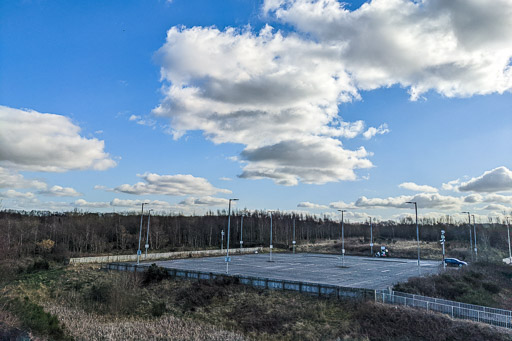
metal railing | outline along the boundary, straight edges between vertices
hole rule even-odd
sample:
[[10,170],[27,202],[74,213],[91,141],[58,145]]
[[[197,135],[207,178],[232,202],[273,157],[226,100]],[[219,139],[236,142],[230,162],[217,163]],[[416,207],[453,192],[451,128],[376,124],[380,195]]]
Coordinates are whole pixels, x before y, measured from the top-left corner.
[[399,292],[394,291],[390,292],[386,290],[376,290],[375,301],[391,304],[401,305],[423,309],[430,311],[441,312],[455,318],[470,320],[490,324],[496,326],[508,328],[512,328],[512,311],[494,308],[463,303],[436,298]]

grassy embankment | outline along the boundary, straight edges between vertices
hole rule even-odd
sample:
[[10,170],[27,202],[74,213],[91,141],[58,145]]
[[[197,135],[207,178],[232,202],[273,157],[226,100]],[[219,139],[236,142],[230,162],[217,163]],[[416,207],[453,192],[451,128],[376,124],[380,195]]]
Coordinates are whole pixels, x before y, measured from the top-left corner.
[[408,282],[399,284],[395,286],[395,290],[404,292],[459,301],[465,303],[481,305],[504,309],[512,310],[512,267],[504,264],[485,262],[476,262],[465,268],[447,268],[447,271],[437,275],[419,278],[411,278]]
[[396,307],[370,302],[340,301],[311,297],[297,293],[279,292],[253,289],[230,281],[202,282],[169,279],[157,268],[145,274],[99,271],[98,267],[86,266],[45,268],[44,262],[36,266],[29,266],[2,285],[0,298],[0,319],[4,333],[18,329],[29,330],[36,335],[57,340],[111,340],[167,339],[172,340],[243,340],[247,339],[270,340],[330,340],[345,339],[368,340],[408,340],[425,339],[448,340],[512,340],[512,335],[499,332],[496,328],[450,319],[441,315],[400,307]]
[[[386,246],[389,251],[391,257],[402,258],[410,258],[415,259],[417,256],[417,242],[413,240],[394,239],[396,240],[376,239],[373,246],[374,253],[380,250],[380,246]],[[323,240],[308,244],[304,243],[297,246],[297,252],[328,253],[331,254],[341,254],[341,242],[338,240]],[[346,238],[345,243],[346,255],[371,256],[369,241],[362,238]],[[422,259],[437,260],[442,260],[442,247],[439,242],[420,241],[420,251]],[[446,257],[454,257],[463,260],[470,261],[471,256],[465,243],[454,241],[446,243]],[[499,250],[482,244],[479,248],[480,260],[498,262],[506,256],[505,250]]]

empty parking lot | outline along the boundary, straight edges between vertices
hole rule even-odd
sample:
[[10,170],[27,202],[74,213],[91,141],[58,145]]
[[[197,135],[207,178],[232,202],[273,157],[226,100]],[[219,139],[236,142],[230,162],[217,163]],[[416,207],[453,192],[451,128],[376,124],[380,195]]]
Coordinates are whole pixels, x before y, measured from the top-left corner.
[[[301,281],[305,282],[336,285],[355,288],[384,289],[398,282],[406,281],[409,277],[418,276],[417,260],[390,258],[374,258],[350,256],[345,256],[345,267],[341,266],[340,256],[321,254],[285,254],[279,253],[272,256],[273,261],[269,263],[269,254],[232,255],[229,267],[229,275],[236,275],[249,276],[272,279]],[[150,262],[162,267],[185,270],[208,272],[219,274],[226,274],[226,264],[223,257],[209,257]],[[421,274],[424,275],[438,272],[440,261],[421,261]]]

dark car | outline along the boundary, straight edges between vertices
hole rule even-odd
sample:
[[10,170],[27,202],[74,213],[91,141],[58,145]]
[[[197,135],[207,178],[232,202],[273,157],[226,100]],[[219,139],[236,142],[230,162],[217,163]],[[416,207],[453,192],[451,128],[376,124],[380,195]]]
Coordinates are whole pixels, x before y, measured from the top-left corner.
[[465,262],[455,258],[445,258],[445,264],[448,266],[459,266],[457,267],[467,266],[467,262]]

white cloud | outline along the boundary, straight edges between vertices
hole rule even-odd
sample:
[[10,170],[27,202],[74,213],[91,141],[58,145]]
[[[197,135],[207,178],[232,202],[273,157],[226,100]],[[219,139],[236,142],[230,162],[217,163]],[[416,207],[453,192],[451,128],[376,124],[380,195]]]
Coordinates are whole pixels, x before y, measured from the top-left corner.
[[319,41],[343,48],[339,58],[346,70],[350,72],[358,88],[368,90],[395,84],[407,87],[413,101],[431,89],[449,97],[458,96],[470,96],[476,94],[502,93],[512,88],[512,69],[510,65],[512,50],[512,4],[509,0],[498,0],[490,4],[486,1],[476,0],[425,0],[421,1],[399,0],[374,0],[364,4],[356,11],[348,11],[338,0],[266,0],[263,9],[278,20],[292,25],[302,32]]
[[0,197],[7,198],[14,198],[31,199],[35,198],[35,195],[33,193],[29,192],[19,192],[11,189],[3,192],[0,192]]
[[512,205],[512,196],[508,196],[497,194],[489,194],[485,196],[483,200],[484,202],[493,203],[498,203]]
[[330,208],[335,209],[352,209],[356,208],[354,204],[355,203],[348,203],[348,204],[342,201],[337,201],[339,202],[331,202],[329,205]]
[[296,206],[300,208],[317,209],[328,209],[329,207],[325,205],[317,204],[309,202],[301,202]]
[[104,150],[104,142],[94,138],[89,140],[79,135],[80,127],[72,123],[70,119],[60,115],[40,113],[32,110],[23,110],[0,106],[0,165],[17,170],[60,172],[69,170],[84,169],[104,170],[117,165]]
[[27,179],[22,175],[15,171],[6,168],[0,167],[0,188],[28,188],[45,189],[47,186],[45,182],[39,180],[31,179]]
[[507,212],[511,211],[511,207],[499,204],[489,204],[482,209],[486,210],[503,212]]
[[[179,138],[188,130],[202,130],[207,137],[216,143],[239,143],[247,146],[242,155],[246,165],[241,176],[245,178],[270,178],[279,184],[294,185],[301,181],[308,183],[323,183],[333,181],[356,179],[353,169],[372,167],[366,151],[345,150],[337,138],[353,138],[364,131],[364,121],[344,122],[338,116],[338,104],[359,97],[350,77],[344,70],[338,59],[342,48],[338,46],[328,46],[301,38],[292,34],[285,36],[266,25],[257,35],[247,30],[241,31],[229,28],[222,32],[215,28],[172,28],[168,31],[166,44],[159,51],[162,79],[170,84],[164,88],[165,100],[152,112],[156,115],[170,118],[174,137]],[[319,158],[326,163],[305,162],[306,155],[323,155]],[[312,175],[319,169],[326,169],[316,180]],[[289,158],[292,152],[296,155],[301,154],[298,162]],[[292,151],[293,144],[301,147]],[[287,162],[279,161],[283,155]],[[335,157],[328,161],[327,155]]]
[[89,202],[83,199],[79,199],[70,204],[70,206],[90,208],[106,208],[111,206],[109,202]]
[[403,196],[383,198],[373,198],[369,199],[364,196],[360,197],[355,203],[355,206],[359,207],[376,208],[409,208],[414,207],[410,204],[407,204],[408,201],[417,202],[418,208],[421,209],[428,208],[445,209],[447,210],[460,208],[464,201],[463,198],[448,196],[444,196],[439,194],[425,193],[420,193],[413,196]]
[[486,192],[490,193],[497,192],[512,191],[512,172],[507,168],[502,166],[489,171],[484,172],[481,176],[472,179],[466,182],[460,184],[457,190],[467,192],[467,191],[480,192]]
[[390,130],[388,128],[387,124],[383,124],[378,127],[379,128],[371,127],[369,128],[362,134],[364,138],[368,140],[377,135],[382,135],[390,132]]
[[413,191],[419,192],[434,193],[438,191],[437,189],[431,186],[425,185],[418,185],[412,182],[405,182],[401,184],[398,187]]
[[224,181],[231,181],[234,179],[227,177],[222,177],[220,178],[219,179],[219,180]]
[[81,194],[74,189],[70,187],[64,187],[56,185],[46,190],[40,191],[39,190],[38,194],[49,196],[69,197],[76,196],[80,196]]
[[461,182],[460,178],[455,180],[450,181],[447,183],[443,183],[441,187],[444,190],[449,191],[453,191],[457,192],[459,186]]
[[311,137],[303,140],[293,140],[283,141],[277,144],[253,149],[245,149],[241,154],[242,159],[248,162],[240,177],[245,178],[272,178],[277,184],[286,185],[296,185],[300,181],[310,184],[322,184],[330,181],[347,180],[356,180],[354,169],[372,167],[371,162],[366,158],[369,154],[364,148],[354,151],[343,149],[341,141],[334,139]]
[[[212,197],[210,196],[204,196],[206,197],[196,198],[190,197],[180,202],[179,205],[190,206],[206,206],[215,207],[224,206],[228,206],[229,202],[229,200],[228,199]],[[232,202],[232,205],[237,203],[236,202]]]
[[141,116],[136,115],[132,114],[129,118],[129,121],[136,121],[141,119]]
[[190,195],[205,196],[217,193],[232,193],[229,190],[216,188],[204,178],[181,174],[173,175],[161,175],[153,173],[146,173],[136,175],[146,182],[139,182],[133,185],[125,184],[119,186],[113,189],[112,191],[138,195],[145,195],[158,194],[176,196],[185,196]]

